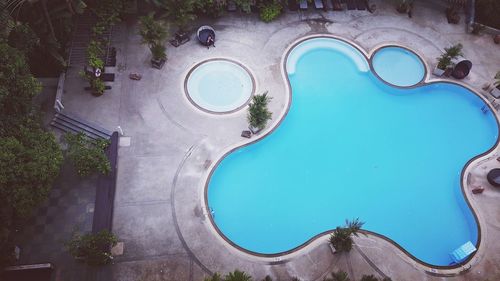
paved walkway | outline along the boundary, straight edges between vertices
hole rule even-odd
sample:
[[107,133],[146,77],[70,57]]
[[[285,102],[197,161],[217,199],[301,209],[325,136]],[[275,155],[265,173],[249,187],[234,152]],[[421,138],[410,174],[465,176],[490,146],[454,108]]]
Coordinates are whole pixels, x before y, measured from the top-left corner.
[[[217,47],[209,50],[200,46],[194,39],[179,48],[168,46],[168,62],[162,70],[152,69],[149,65],[150,53],[146,46],[141,45],[135,21],[124,23],[115,33],[112,45],[117,47],[117,75],[112,90],[98,99],[83,91],[84,84],[74,68],[68,75],[63,102],[67,110],[113,130],[120,125],[127,138],[119,151],[118,179],[115,203],[114,231],[125,244],[124,255],[116,258],[110,269],[113,281],[146,280],[202,280],[205,275],[214,271],[227,272],[237,268],[249,272],[258,280],[269,274],[279,280],[289,280],[293,275],[305,280],[320,280],[332,270],[343,269],[356,281],[364,274],[391,277],[395,280],[442,280],[433,276],[432,270],[417,264],[388,242],[372,236],[356,237],[356,248],[348,255],[332,255],[323,237],[298,252],[279,258],[265,259],[244,254],[231,247],[216,234],[207,217],[203,201],[204,183],[210,169],[206,167],[207,160],[213,164],[228,149],[245,141],[238,135],[247,126],[245,110],[222,116],[215,116],[200,111],[190,104],[184,94],[184,79],[190,68],[202,60],[220,57],[230,58],[245,64],[256,78],[256,93],[268,90],[273,99],[270,106],[274,119],[270,130],[283,114],[288,104],[288,93],[281,69],[281,61],[286,48],[303,36],[318,34],[333,34],[353,41],[369,52],[380,44],[397,43],[413,48],[432,66],[443,48],[458,42],[464,44],[464,53],[474,64],[471,75],[463,81],[477,90],[496,73],[500,57],[499,46],[493,44],[491,37],[465,34],[464,25],[448,25],[443,11],[431,10],[426,3],[417,2],[413,18],[398,14],[391,5],[381,1],[374,1],[378,10],[373,14],[363,11],[288,13],[275,22],[267,24],[259,21],[255,15],[239,16],[230,14],[211,23],[217,31]],[[500,193],[481,181],[485,170],[472,165],[469,170],[471,179],[488,187],[483,194],[476,196],[468,195],[479,212],[483,235],[482,247],[472,262],[472,267],[466,275],[450,278],[450,280],[483,280],[488,277],[493,281],[500,276],[500,245],[496,242],[500,236]],[[143,73],[142,81],[132,81],[127,78],[129,72]],[[481,165],[499,165],[491,160]]]

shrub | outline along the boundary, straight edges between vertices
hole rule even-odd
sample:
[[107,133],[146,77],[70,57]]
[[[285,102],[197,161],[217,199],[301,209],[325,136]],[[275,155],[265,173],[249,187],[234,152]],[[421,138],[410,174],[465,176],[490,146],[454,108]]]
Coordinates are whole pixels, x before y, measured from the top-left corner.
[[330,237],[330,242],[335,248],[337,252],[348,252],[352,249],[353,241],[351,236],[356,235],[361,228],[364,222],[359,221],[359,217],[351,221],[346,220],[346,225],[343,227],[337,227],[333,232]]
[[250,126],[257,129],[261,130],[265,127],[267,123],[272,117],[272,113],[268,110],[267,106],[272,98],[267,96],[267,92],[260,95],[255,95],[252,99],[252,101],[249,105],[248,113],[247,118]]
[[442,54],[441,56],[436,59],[438,59],[438,63],[437,68],[444,70],[446,70],[451,63],[451,57],[445,54]]
[[281,13],[283,8],[280,2],[273,0],[272,1],[265,4],[261,7],[260,12],[260,19],[265,22],[270,22],[276,19]]
[[81,176],[87,176],[94,172],[98,172],[102,174],[106,174],[110,172],[111,168],[110,162],[105,154],[105,150],[109,143],[107,140],[99,139],[94,142],[90,140],[82,133],[74,134],[69,133],[65,135],[65,139],[68,144],[68,148],[67,155],[73,162],[78,174]]
[[331,278],[325,278],[324,281],[350,281],[350,279],[345,271],[339,270],[340,271],[332,272],[331,274]]
[[168,36],[167,30],[164,22],[160,21],[156,21],[154,18],[154,14],[152,12],[148,15],[140,18],[140,29],[139,33],[142,38],[142,43],[148,45],[152,54],[154,60],[166,59],[166,49],[163,44],[163,42]]
[[101,265],[108,264],[113,258],[110,251],[111,247],[115,246],[117,242],[117,237],[113,234],[105,230],[104,230],[96,234],[85,234],[81,236],[77,234],[74,234],[71,240],[66,245],[69,252],[73,257],[90,265]]
[[379,279],[372,275],[363,275],[360,281],[379,281]]
[[224,281],[251,281],[252,279],[252,277],[243,271],[236,270],[233,272],[231,272],[227,274],[224,278]]
[[445,54],[449,56],[452,59],[454,59],[459,56],[463,56],[462,49],[463,49],[463,45],[459,43],[457,44],[456,44],[447,48],[444,48],[445,52]]

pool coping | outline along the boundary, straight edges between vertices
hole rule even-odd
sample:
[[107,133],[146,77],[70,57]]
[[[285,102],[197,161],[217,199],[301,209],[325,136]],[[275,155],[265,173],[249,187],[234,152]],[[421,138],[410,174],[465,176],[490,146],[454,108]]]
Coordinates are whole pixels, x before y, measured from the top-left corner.
[[[198,109],[206,113],[218,115],[222,115],[234,113],[242,109],[249,104],[256,91],[256,80],[251,70],[243,64],[243,63],[233,59],[221,57],[213,57],[215,58],[210,58],[197,63],[189,69],[185,77],[183,85],[184,85],[184,96],[188,99],[190,103]],[[242,104],[236,108],[231,110],[225,111],[215,111],[207,109],[197,104],[191,97],[189,93],[187,84],[190,77],[194,70],[204,64],[213,61],[224,61],[233,63],[241,67],[245,71],[246,71],[251,79],[252,83],[252,89],[250,94],[247,100]]]
[[[391,44],[384,44],[376,46],[369,54],[368,61],[370,68],[371,72],[380,80],[387,85],[397,88],[402,89],[408,89],[417,88],[425,85],[426,78],[428,77],[428,68],[425,62],[419,54],[415,51],[405,46],[389,43]],[[415,55],[421,63],[424,69],[424,72],[420,80],[414,84],[406,86],[397,85],[387,81],[378,74],[374,67],[373,62],[376,53],[385,48],[390,48],[392,47],[401,48]]]
[[[321,38],[329,38],[339,40],[350,45],[359,51],[365,58],[370,65],[370,71],[374,72],[371,63],[373,55],[376,51],[384,47],[389,46],[401,47],[413,52],[424,64],[425,71],[424,78],[418,83],[412,86],[404,87],[385,83],[398,88],[413,88],[440,83],[446,83],[460,86],[470,91],[482,100],[488,107],[495,119],[497,126],[498,132],[500,132],[500,123],[499,118],[489,100],[484,97],[468,85],[459,81],[452,81],[440,78],[432,78],[429,74],[429,65],[418,52],[396,43],[390,43],[378,45],[368,52],[353,41],[342,37],[329,34],[315,34],[301,37],[289,44],[281,58],[280,67],[281,74],[285,82],[286,93],[286,108],[281,113],[277,120],[262,132],[257,135],[255,139],[238,143],[232,146],[216,157],[218,160],[211,164],[209,168],[209,172],[204,181],[203,190],[203,207],[209,210],[208,197],[208,186],[213,173],[222,160],[237,149],[256,143],[272,133],[279,127],[289,112],[293,98],[291,86],[286,70],[286,61],[291,51],[302,42],[312,39]],[[467,270],[466,265],[472,266],[472,259],[477,256],[481,248],[482,234],[483,230],[481,227],[480,219],[465,189],[466,182],[464,181],[467,170],[473,162],[490,154],[497,148],[500,142],[500,137],[497,137],[495,144],[489,149],[483,153],[476,156],[467,161],[461,171],[460,179],[461,191],[465,201],[468,207],[471,211],[476,222],[478,236],[476,246],[477,250],[469,256],[463,261],[454,265],[442,266],[433,265],[425,262],[415,257],[392,239],[378,233],[361,229],[360,233],[367,235],[372,235],[390,243],[402,252],[418,266],[422,270],[431,275],[444,277],[455,276]],[[292,249],[282,252],[271,254],[264,254],[248,250],[238,245],[225,236],[216,224],[211,213],[212,212],[208,212],[208,217],[213,228],[224,241],[237,250],[254,257],[270,259],[273,261],[282,261],[287,259],[290,255],[295,254],[308,246],[313,244],[321,239],[326,239],[328,235],[332,233],[334,229],[325,231],[314,236],[302,244]]]

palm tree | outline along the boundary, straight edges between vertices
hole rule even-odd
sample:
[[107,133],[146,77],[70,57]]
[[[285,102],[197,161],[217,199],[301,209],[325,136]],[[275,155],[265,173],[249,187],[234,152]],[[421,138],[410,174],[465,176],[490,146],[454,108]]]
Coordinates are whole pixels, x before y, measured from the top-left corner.
[[167,29],[165,23],[162,21],[158,21],[154,19],[154,13],[151,13],[146,16],[140,17],[140,27],[139,34],[141,35],[143,44],[147,44],[151,52],[153,57],[153,61],[161,61],[166,59],[165,47],[163,42],[165,41],[168,35]]
[[219,273],[215,273],[210,277],[208,277],[203,280],[205,281],[223,281],[223,280]]
[[347,220],[346,219],[346,223],[344,227],[337,227],[333,232],[330,237],[330,242],[337,252],[349,252],[352,248],[353,243],[352,236],[353,235],[357,236],[357,234],[363,225],[364,223],[359,220],[359,217],[351,221]]
[[352,280],[348,277],[348,275],[345,271],[339,270],[340,271],[333,272],[332,271],[331,276],[332,277],[323,279],[323,281],[348,281]]
[[253,278],[246,273],[242,271],[236,270],[233,272],[228,273],[224,278],[224,281],[251,281],[252,279]]
[[252,102],[249,105],[247,118],[250,126],[250,129],[254,132],[262,130],[266,125],[268,121],[272,118],[272,113],[268,110],[267,106],[272,98],[267,96],[267,91],[260,95],[256,95],[252,98]]

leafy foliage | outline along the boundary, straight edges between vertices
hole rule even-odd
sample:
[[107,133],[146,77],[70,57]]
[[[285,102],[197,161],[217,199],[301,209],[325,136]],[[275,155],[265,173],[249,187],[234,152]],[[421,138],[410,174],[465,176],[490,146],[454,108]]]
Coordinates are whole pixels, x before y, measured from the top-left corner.
[[330,237],[330,242],[335,248],[337,252],[348,252],[352,249],[353,241],[351,236],[357,234],[361,228],[364,223],[359,220],[359,217],[351,221],[346,220],[346,225],[343,227],[337,227],[333,232]]
[[236,270],[234,271],[229,273],[224,277],[224,281],[251,281],[252,279],[252,277],[243,271]]
[[34,121],[29,121],[21,126],[18,131],[8,136],[2,136],[0,139],[0,193],[3,203],[7,203],[13,210],[14,214],[21,217],[29,215],[34,208],[45,199],[55,178],[58,174],[63,159],[61,151],[53,135],[45,132],[40,128],[39,124]]
[[272,98],[268,96],[266,91],[264,94],[258,95],[253,96],[252,101],[249,105],[247,118],[250,125],[255,128],[262,129],[266,126],[267,122],[272,118],[272,113],[267,109],[268,104]]
[[436,59],[438,59],[438,63],[437,68],[441,69],[442,70],[446,70],[447,67],[451,65],[451,57],[445,54],[442,54],[441,56]]
[[190,22],[196,19],[196,15],[194,13],[195,8],[196,0],[150,0],[154,5],[163,10],[163,17],[167,18],[173,21],[177,27],[181,30],[185,30]]
[[0,134],[19,121],[19,116],[25,116],[29,114],[31,110],[31,99],[41,91],[41,84],[31,75],[23,55],[21,52],[11,47],[5,43],[0,43],[0,130]]
[[77,171],[80,176],[86,176],[91,174],[94,172],[98,172],[102,174],[106,174],[110,172],[111,168],[110,163],[105,153],[105,148],[109,145],[109,141],[105,140],[99,139],[94,142],[90,140],[82,133],[74,134],[69,133],[65,135],[65,139],[68,144],[68,148],[67,155],[73,162]]
[[22,52],[25,56],[29,56],[33,51],[36,47],[40,45],[40,40],[28,24],[20,22],[16,22],[9,35],[9,45],[18,50]]
[[496,81],[493,83],[497,86],[500,86],[500,71],[498,71],[495,76],[496,77],[494,77]]
[[348,275],[345,271],[339,270],[340,271],[332,272],[330,276],[330,278],[326,278],[322,280],[324,281],[348,281],[352,280],[348,277]]
[[260,19],[265,22],[270,22],[277,18],[281,13],[283,8],[281,3],[279,1],[275,0],[271,0],[262,5],[260,11]]
[[151,13],[148,15],[140,18],[140,27],[139,34],[141,35],[143,44],[147,44],[149,47],[154,60],[166,59],[166,49],[163,43],[168,35],[166,27],[164,21],[158,21],[154,19],[154,15],[155,14]]
[[223,15],[226,4],[226,0],[196,0],[195,5],[195,10],[197,13],[206,15],[213,18],[217,18]]
[[373,275],[363,275],[360,281],[378,281],[380,280]]
[[215,273],[210,277],[208,277],[203,280],[205,281],[223,281],[223,280],[220,274],[219,273]]
[[115,246],[117,242],[117,237],[113,234],[105,230],[104,230],[96,234],[86,234],[82,235],[74,234],[71,240],[66,245],[67,248],[70,254],[77,259],[81,260],[90,265],[101,265],[108,264],[113,258],[110,251],[111,247]]
[[246,13],[250,13],[251,11],[251,7],[252,1],[250,0],[234,0],[235,3],[237,7],[239,7],[241,10],[242,11]]
[[273,279],[268,275],[266,275],[264,279],[261,281],[273,281]]
[[444,48],[445,52],[446,56],[447,55],[452,59],[454,59],[459,56],[463,56],[463,51],[462,53],[463,45],[459,43],[456,44],[451,46],[447,48]]

